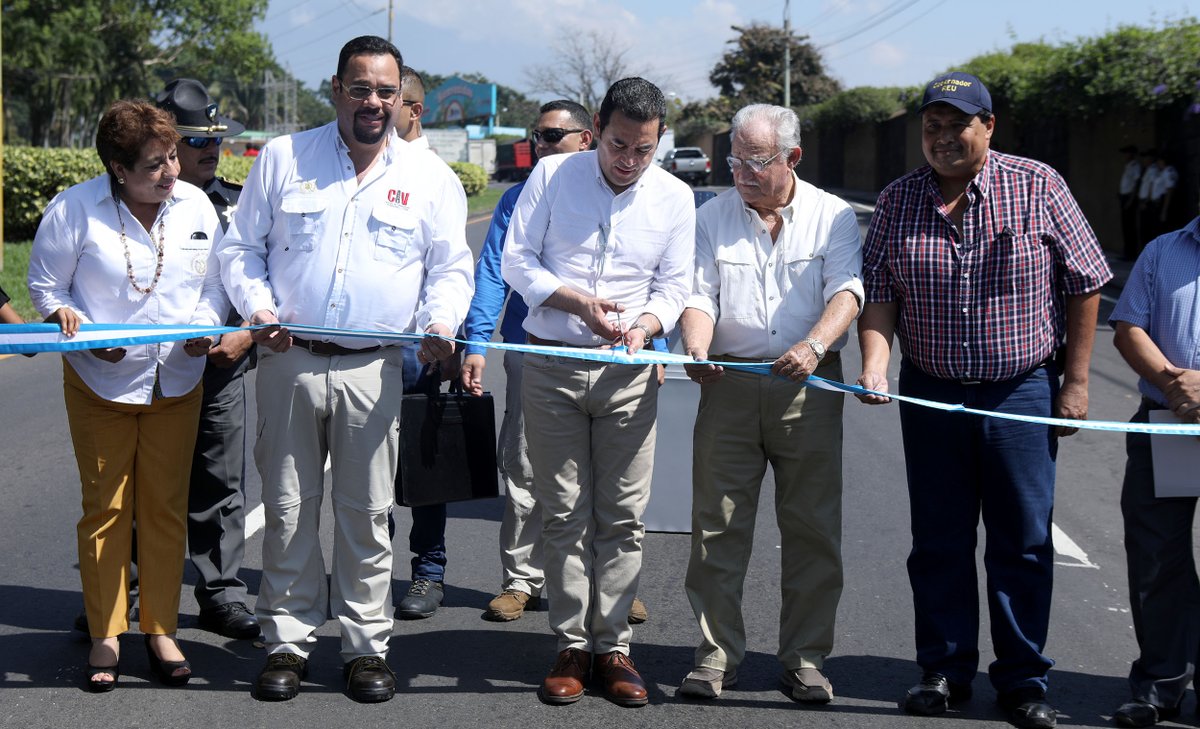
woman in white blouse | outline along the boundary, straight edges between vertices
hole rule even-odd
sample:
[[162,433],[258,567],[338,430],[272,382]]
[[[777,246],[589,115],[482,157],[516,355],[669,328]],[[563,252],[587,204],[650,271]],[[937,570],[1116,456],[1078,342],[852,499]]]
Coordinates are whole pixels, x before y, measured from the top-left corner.
[[[81,478],[83,515],[77,526],[80,572],[92,645],[88,660],[87,687],[94,691],[111,691],[119,677],[119,635],[128,630],[128,591],[132,530],[136,518],[140,595],[140,625],[153,674],[165,685],[184,685],[192,672],[175,639],[184,559],[188,481],[201,401],[200,380],[211,338],[73,352],[64,354],[64,386],[67,414]],[[113,324],[220,325],[227,307],[212,249],[220,228],[214,208],[201,191],[177,179],[176,132],[172,116],[145,102],[117,101],[100,120],[96,146],[107,173],[61,192],[47,207],[32,248],[28,279],[33,305],[71,337],[84,322]]]

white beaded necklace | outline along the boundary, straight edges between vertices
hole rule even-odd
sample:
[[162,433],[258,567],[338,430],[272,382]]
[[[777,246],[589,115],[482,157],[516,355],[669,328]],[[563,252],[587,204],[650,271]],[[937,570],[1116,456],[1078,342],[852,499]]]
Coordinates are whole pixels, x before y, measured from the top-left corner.
[[155,272],[149,287],[142,287],[137,281],[134,273],[122,215],[120,209],[120,200],[114,195],[114,202],[117,207],[118,218],[120,225],[120,240],[122,244],[127,268],[127,276],[133,288],[141,294],[148,294],[154,291],[160,279],[164,264],[165,238],[165,221],[160,217],[158,226],[157,255],[157,263]]

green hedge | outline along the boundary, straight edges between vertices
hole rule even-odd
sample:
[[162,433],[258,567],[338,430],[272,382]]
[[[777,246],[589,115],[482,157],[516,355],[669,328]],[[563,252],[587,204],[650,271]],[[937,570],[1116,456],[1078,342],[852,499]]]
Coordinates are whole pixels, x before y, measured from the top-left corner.
[[471,163],[461,162],[451,162],[450,166],[458,176],[467,196],[471,197],[477,195],[487,188],[488,182],[488,175],[482,167]]
[[[4,149],[4,206],[3,223],[5,240],[27,240],[33,238],[45,207],[54,196],[66,188],[102,174],[103,168],[94,149],[53,149],[33,147],[9,146]],[[487,188],[488,181],[486,172],[479,165],[458,162],[450,164],[458,176],[468,196],[475,196]],[[232,182],[243,183],[256,157],[225,156],[221,158],[216,174]]]
[[[104,172],[95,149],[67,149],[9,146],[4,148],[4,210],[3,223],[5,240],[27,240],[33,238],[45,207],[53,197],[64,189],[92,178]],[[229,156],[221,158],[217,174],[233,182],[243,182],[255,158]]]
[[27,240],[34,236],[44,208],[55,195],[68,187],[96,176],[104,171],[95,149],[53,149],[9,146],[4,149],[4,240]]

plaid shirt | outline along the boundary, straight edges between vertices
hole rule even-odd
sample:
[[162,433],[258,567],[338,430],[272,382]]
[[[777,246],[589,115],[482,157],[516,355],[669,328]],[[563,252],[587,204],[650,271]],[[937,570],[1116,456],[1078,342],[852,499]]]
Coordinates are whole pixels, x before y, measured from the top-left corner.
[[984,167],[967,188],[968,206],[959,232],[948,216],[933,169],[926,165],[896,180],[880,194],[865,242],[863,274],[867,302],[899,302],[897,332],[903,354],[928,375],[948,379],[1002,381],[1028,372],[1052,355],[1065,339],[1065,296],[1093,292],[1113,277],[1093,232],[1061,176],[1050,167],[1034,160],[989,151]]

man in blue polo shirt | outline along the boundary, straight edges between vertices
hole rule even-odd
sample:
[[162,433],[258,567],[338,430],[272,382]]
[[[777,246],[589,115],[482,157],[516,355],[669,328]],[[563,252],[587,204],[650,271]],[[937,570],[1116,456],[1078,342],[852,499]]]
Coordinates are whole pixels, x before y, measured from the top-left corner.
[[[1145,727],[1178,715],[1189,683],[1193,683],[1200,652],[1200,584],[1193,554],[1192,536],[1197,497],[1157,497],[1150,435],[1130,432],[1126,437],[1127,463],[1121,498],[1132,618],[1140,654],[1128,674],[1132,700],[1119,707],[1113,716],[1119,726]],[[1129,366],[1140,375],[1138,387],[1143,399],[1131,422],[1148,423],[1150,410],[1170,410],[1184,423],[1200,425],[1200,340],[1193,317],[1200,300],[1200,221],[1198,217],[1182,229],[1153,239],[1139,256],[1109,323],[1115,328],[1114,342]]]

